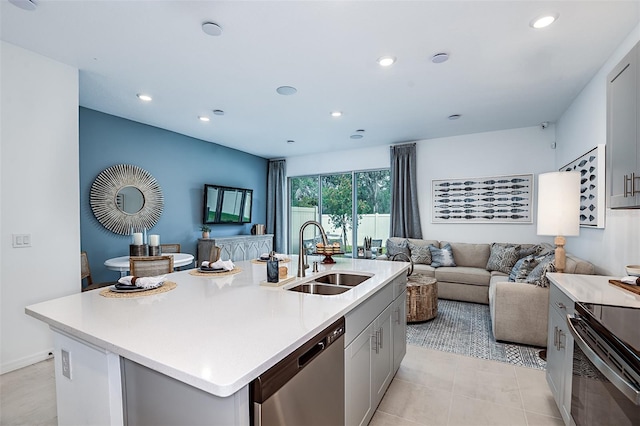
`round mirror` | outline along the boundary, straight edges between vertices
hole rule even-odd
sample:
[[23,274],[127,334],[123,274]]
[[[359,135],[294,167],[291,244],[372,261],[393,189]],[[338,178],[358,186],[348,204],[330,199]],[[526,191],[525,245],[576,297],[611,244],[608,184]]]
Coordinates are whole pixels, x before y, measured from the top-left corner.
[[139,212],[143,208],[144,202],[144,196],[142,192],[137,188],[133,186],[126,186],[121,188],[116,195],[116,204],[119,210],[125,213],[130,214],[134,214]]
[[164,201],[161,189],[154,177],[145,170],[133,165],[119,164],[106,169],[100,173],[91,186],[90,201],[91,207],[95,217],[105,228],[117,234],[128,235],[132,229],[139,230],[145,228],[149,229],[155,225],[162,214]]

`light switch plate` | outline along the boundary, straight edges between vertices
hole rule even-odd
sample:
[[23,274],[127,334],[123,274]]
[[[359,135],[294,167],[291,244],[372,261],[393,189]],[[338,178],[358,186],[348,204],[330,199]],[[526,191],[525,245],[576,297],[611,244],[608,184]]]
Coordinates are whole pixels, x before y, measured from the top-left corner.
[[31,234],[12,234],[12,246],[15,248],[20,248],[31,247]]

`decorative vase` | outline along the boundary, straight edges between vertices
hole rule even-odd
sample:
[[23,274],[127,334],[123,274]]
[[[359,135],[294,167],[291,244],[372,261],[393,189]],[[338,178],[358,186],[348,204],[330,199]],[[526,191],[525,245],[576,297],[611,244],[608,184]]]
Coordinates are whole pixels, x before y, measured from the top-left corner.
[[202,234],[202,238],[205,239],[209,239],[210,235],[210,233],[206,231],[203,231]]

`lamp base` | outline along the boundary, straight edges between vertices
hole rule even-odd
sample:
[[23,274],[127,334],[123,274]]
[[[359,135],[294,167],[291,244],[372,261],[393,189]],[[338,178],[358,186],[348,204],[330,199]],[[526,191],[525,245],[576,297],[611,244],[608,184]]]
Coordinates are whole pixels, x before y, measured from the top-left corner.
[[566,267],[566,251],[564,247],[566,240],[563,236],[555,236],[554,242],[556,246],[555,253],[555,267],[557,272],[563,273]]

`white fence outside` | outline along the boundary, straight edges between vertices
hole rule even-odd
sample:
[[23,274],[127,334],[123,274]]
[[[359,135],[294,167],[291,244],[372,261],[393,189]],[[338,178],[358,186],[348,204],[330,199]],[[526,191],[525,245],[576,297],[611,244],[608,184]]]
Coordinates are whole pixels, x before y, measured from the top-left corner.
[[[390,222],[390,214],[366,214],[364,215],[359,215],[358,228],[358,240],[357,245],[363,245],[364,237],[372,237],[373,240],[382,240],[382,246],[389,236]],[[289,253],[298,253],[299,248],[298,233],[301,226],[308,220],[317,220],[318,216],[318,207],[292,207],[290,219],[291,241]],[[328,215],[322,215],[320,222],[321,222],[325,231],[330,239],[338,239],[342,240],[342,229],[334,227],[331,223]],[[305,232],[305,239],[312,239],[314,234],[316,235],[320,234],[311,228]],[[349,245],[352,245],[352,231],[349,227],[347,236]]]

